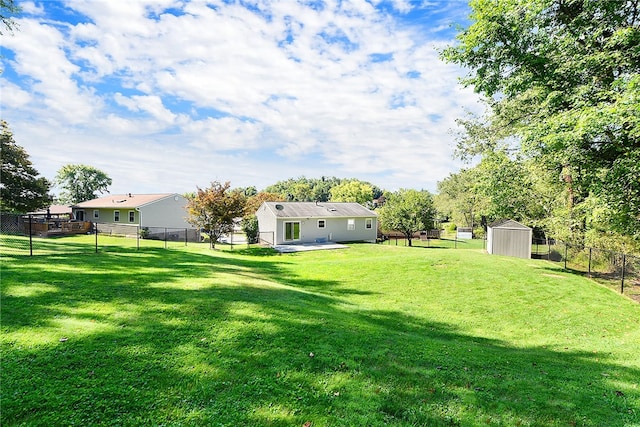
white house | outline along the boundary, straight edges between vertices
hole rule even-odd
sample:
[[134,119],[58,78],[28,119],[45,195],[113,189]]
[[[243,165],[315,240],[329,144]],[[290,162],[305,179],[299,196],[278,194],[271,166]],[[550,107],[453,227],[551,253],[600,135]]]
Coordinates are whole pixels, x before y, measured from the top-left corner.
[[354,241],[375,242],[377,237],[377,214],[357,203],[307,202],[264,202],[256,213],[258,221],[261,241],[274,245],[302,243],[325,242],[343,242]]
[[185,232],[189,235],[189,240],[199,240],[199,235],[187,221],[187,199],[183,196],[175,193],[153,194],[129,194],[110,195],[79,203],[72,207],[74,217],[79,220],[90,221],[96,223],[100,232],[111,232],[115,234],[136,235],[141,229],[153,234],[166,233],[166,229],[177,239],[182,239]]

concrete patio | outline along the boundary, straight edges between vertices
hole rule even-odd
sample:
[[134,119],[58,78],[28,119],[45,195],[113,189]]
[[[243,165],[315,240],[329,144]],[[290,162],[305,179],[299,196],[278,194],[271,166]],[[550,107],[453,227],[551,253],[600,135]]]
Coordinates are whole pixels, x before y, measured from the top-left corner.
[[291,253],[307,251],[322,250],[339,249],[343,249],[348,248],[348,246],[341,244],[329,242],[323,243],[309,243],[297,244],[275,245],[271,247],[280,253]]

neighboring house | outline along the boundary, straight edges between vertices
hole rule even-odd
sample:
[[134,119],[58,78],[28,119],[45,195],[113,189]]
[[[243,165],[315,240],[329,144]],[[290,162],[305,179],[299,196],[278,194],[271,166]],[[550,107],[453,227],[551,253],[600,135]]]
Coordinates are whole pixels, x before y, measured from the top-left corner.
[[503,255],[528,259],[531,258],[532,236],[532,229],[513,220],[507,219],[501,219],[488,225],[487,234],[487,250],[488,254]]
[[[110,195],[76,204],[73,208],[73,213],[76,219],[95,222],[100,232],[110,232],[114,234],[135,234],[139,231],[131,233],[126,232],[127,228],[133,230],[133,227],[145,231],[144,235],[165,233],[168,229],[174,236],[180,230],[191,230],[189,234],[193,234],[193,226],[186,221],[187,215],[187,199],[183,196],[175,193],[169,194],[130,194]],[[189,240],[200,239],[194,235]],[[183,238],[176,235],[176,239]]]
[[261,241],[274,245],[302,243],[325,242],[329,241],[336,242],[358,241],[375,242],[377,237],[377,214],[357,203],[305,202],[264,202],[256,213],[258,219],[260,236]]

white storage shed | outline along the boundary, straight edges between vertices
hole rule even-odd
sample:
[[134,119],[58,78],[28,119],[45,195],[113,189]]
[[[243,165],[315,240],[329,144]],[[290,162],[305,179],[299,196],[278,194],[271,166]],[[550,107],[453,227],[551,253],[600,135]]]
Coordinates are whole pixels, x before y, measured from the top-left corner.
[[503,219],[494,222],[488,225],[487,236],[487,252],[491,254],[509,256],[523,258],[531,258],[532,229],[516,221],[509,219]]

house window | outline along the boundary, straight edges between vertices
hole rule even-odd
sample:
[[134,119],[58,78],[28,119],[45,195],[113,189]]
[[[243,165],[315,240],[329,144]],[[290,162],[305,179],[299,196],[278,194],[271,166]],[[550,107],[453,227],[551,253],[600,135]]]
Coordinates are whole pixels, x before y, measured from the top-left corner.
[[129,211],[129,222],[131,223],[135,222],[135,211]]
[[322,219],[319,219],[318,222],[318,228],[320,229],[324,229],[326,226],[326,220]]
[[118,210],[114,211],[114,222],[119,222],[120,220],[120,211],[116,211]]
[[99,210],[94,210],[93,213],[93,218],[95,219],[99,219]]
[[355,219],[348,219],[347,222],[347,230],[355,230]]
[[368,229],[372,229],[372,220],[371,218],[367,218],[366,220],[365,218],[365,228]]
[[285,222],[284,225],[284,230],[285,234],[284,239],[286,241],[300,240],[300,222]]

